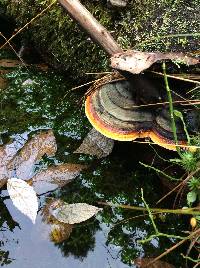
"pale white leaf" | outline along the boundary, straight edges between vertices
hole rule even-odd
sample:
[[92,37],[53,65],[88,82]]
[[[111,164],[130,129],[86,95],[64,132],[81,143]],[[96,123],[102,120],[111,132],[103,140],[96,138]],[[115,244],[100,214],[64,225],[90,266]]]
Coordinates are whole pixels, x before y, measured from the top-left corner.
[[61,201],[57,200],[52,205],[50,209],[50,213],[59,221],[65,223],[72,224],[79,223],[85,221],[93,216],[103,209],[91,205],[85,204],[87,203],[82,203],[68,204],[64,202],[59,202]]
[[37,217],[38,206],[38,202],[36,194],[32,186],[28,185],[25,181],[17,178],[10,178],[12,179],[8,179],[7,185],[7,189],[11,199],[14,205],[24,214],[30,218],[33,223],[35,223],[36,215]]

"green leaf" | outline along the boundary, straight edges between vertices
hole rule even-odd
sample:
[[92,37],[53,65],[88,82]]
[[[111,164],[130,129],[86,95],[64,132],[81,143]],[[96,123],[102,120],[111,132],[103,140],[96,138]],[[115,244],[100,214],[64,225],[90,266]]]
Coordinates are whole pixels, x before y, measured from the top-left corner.
[[183,117],[182,113],[180,111],[176,110],[174,110],[174,115],[182,119]]
[[200,221],[200,216],[195,216],[196,219],[199,223]]
[[192,192],[188,192],[187,196],[187,200],[188,204],[191,204],[196,201],[197,197],[197,193],[194,191],[190,191]]

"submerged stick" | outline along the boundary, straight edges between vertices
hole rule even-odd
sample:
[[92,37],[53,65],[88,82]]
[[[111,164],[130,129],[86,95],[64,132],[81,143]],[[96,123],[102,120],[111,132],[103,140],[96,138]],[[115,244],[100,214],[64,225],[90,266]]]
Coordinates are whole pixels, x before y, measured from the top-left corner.
[[102,26],[85,7],[77,0],[58,0],[58,1],[67,11],[72,18],[80,24],[82,28],[88,32],[92,39],[96,42],[111,56],[117,53],[122,53],[123,51],[105,27]]

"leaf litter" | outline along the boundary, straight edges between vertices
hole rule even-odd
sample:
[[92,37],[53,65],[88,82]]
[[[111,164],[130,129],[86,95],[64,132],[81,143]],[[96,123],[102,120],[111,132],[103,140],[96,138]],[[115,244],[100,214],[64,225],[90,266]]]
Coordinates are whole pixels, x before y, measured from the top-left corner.
[[[56,153],[57,147],[55,137],[52,130],[47,130],[49,131],[42,132],[34,136],[23,145],[19,146],[16,141],[13,142],[0,147],[0,187],[3,187],[7,183],[8,192],[13,203],[20,211],[29,217],[34,224],[37,213],[38,207],[37,197],[36,194],[42,194],[48,191],[52,191],[59,187],[62,187],[73,179],[78,176],[81,171],[87,167],[86,165],[75,164],[67,163],[56,166],[52,166],[40,171],[31,178],[33,174],[36,162],[42,158],[45,154],[51,156]],[[13,177],[13,173],[15,173],[14,179]],[[54,237],[56,232],[55,230]]]
[[86,165],[67,163],[56,166],[53,166],[48,168],[45,170],[40,171],[34,176],[29,181],[29,182],[34,188],[38,195],[46,192],[48,191],[52,191],[58,188],[58,187],[62,187],[64,186],[78,176],[83,169],[87,168],[87,166]]
[[114,140],[108,138],[103,135],[94,129],[94,128],[90,130],[90,131],[86,136],[80,146],[74,153],[88,154],[94,156],[95,156],[98,158],[102,158],[107,156],[112,152],[114,144]]
[[31,219],[31,220],[34,224],[36,219],[38,208],[38,202],[36,194],[32,186],[28,185],[25,181],[17,178],[9,178],[7,184],[7,189],[11,199],[14,205],[24,214]]
[[71,224],[79,223],[87,220],[95,215],[103,209],[84,203],[80,203],[68,204],[61,200],[55,200],[55,202],[52,202],[51,206],[49,208],[49,213],[53,216],[60,222]]
[[9,171],[13,172],[13,169],[16,169],[16,176],[20,178],[25,180],[29,179],[33,172],[34,167],[36,161],[40,160],[42,156],[46,155],[51,156],[55,154],[57,149],[55,137],[51,129],[50,131],[40,133],[28,141],[25,145],[15,157],[10,162],[7,167]]
[[41,232],[44,237],[49,239],[53,242],[58,243],[62,242],[66,240],[70,237],[71,234],[73,229],[73,225],[65,223],[60,222],[53,216],[51,214],[49,211],[49,210],[54,202],[55,202],[55,199],[51,200],[43,207],[43,208],[41,212],[42,220],[42,226],[40,226]]
[[9,172],[7,167],[9,163],[15,155],[19,149],[14,142],[13,143],[9,143],[3,146],[0,146],[0,188],[4,186],[6,183],[9,176]]

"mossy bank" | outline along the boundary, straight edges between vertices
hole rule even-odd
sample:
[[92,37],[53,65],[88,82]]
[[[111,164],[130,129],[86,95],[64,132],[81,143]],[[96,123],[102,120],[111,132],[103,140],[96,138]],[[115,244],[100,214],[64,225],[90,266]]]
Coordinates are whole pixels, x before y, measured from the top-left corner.
[[[191,52],[199,49],[199,44],[200,36],[198,32],[200,28],[200,0],[193,0],[189,1],[183,0],[162,0],[158,1],[152,0],[130,0],[125,8],[117,8],[107,4],[107,0],[83,0],[82,2],[88,9],[112,34],[124,49],[131,48],[147,51],[182,51]],[[49,63],[60,70],[69,71],[76,77],[83,77],[86,72],[93,72],[97,71],[108,70],[109,66],[109,62],[107,56],[98,45],[93,44],[89,37],[76,24],[57,3],[56,3],[38,18],[23,32],[25,39],[31,41]],[[18,1],[10,0],[0,0],[1,5],[7,8],[7,14],[12,15],[16,21],[18,28],[24,25],[38,14],[49,5],[53,1],[43,0],[34,1],[32,0],[22,0]]]

